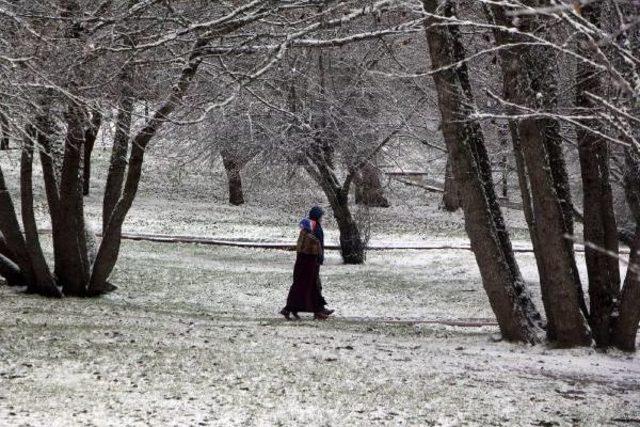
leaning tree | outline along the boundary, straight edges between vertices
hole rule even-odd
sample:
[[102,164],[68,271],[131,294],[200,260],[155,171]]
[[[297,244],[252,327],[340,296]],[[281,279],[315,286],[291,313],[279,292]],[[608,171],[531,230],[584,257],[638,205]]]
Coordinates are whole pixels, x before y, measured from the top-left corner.
[[[425,11],[432,25],[427,27],[431,58],[439,52],[444,60],[434,63],[434,79],[443,79],[451,86],[457,73],[460,89],[439,90],[441,111],[464,111],[448,120],[455,129],[470,128],[479,120],[503,120],[510,130],[524,209],[538,268],[546,319],[547,339],[560,346],[596,345],[603,348],[613,345],[626,350],[634,349],[640,315],[638,261],[638,236],[633,240],[624,285],[620,287],[619,254],[609,168],[611,145],[623,146],[626,156],[624,177],[627,200],[637,219],[639,142],[638,137],[638,57],[640,36],[635,24],[640,12],[639,5],[609,1],[565,4],[539,0],[523,0],[509,3],[481,2],[482,11],[476,10],[464,17],[451,12],[457,2],[424,1]],[[584,229],[589,296],[588,305],[582,290],[574,249],[574,211],[562,141],[573,140],[578,149],[583,193]],[[460,75],[474,58],[498,53],[503,89],[501,94],[495,93],[490,85],[479,86],[499,107],[482,112],[470,96],[451,104],[452,93],[473,93]],[[492,33],[495,43],[468,57],[461,56],[462,48],[455,34],[461,26]],[[575,67],[574,101],[568,106],[559,104],[557,64],[562,62]],[[468,165],[458,157],[453,163],[456,181],[462,194],[463,208],[474,200],[464,188],[469,178]],[[478,141],[478,127],[474,127],[452,138],[459,146],[470,139]],[[479,220],[490,208],[465,209],[465,222]],[[489,264],[507,265],[496,254]],[[495,312],[496,294],[488,293]],[[489,168],[484,184],[492,182]],[[573,134],[565,130],[568,124],[576,130]],[[449,131],[443,119],[444,139]],[[489,245],[475,250],[485,254]],[[448,31],[449,35],[434,38],[433,33],[443,34]],[[502,330],[505,324],[496,312]],[[473,246],[473,231],[468,229]],[[480,269],[485,268],[479,258]]]
[[465,50],[458,27],[446,24],[457,15],[455,4],[448,1],[442,4],[435,0],[422,0],[427,17],[425,24],[432,73],[436,88],[442,120],[442,129],[465,217],[465,227],[480,270],[484,287],[504,338],[508,340],[516,340],[535,343],[540,341],[542,326],[541,318],[533,303],[516,261],[504,220],[497,199],[483,133],[479,121],[470,119],[474,112],[475,102],[465,58]]

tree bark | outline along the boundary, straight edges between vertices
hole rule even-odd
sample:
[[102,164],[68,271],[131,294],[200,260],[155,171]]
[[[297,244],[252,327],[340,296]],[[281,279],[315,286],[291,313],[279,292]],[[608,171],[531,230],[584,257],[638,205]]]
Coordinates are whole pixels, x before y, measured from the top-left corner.
[[330,202],[339,231],[340,235],[339,239],[340,241],[341,255],[345,264],[362,264],[365,260],[364,245],[359,228],[350,211],[348,204],[348,192],[341,191],[336,192],[334,196],[330,198]]
[[80,175],[81,154],[84,142],[84,127],[86,119],[84,108],[72,102],[66,114],[67,122],[67,130],[59,190],[59,208],[61,214],[59,220],[58,241],[53,243],[59,245],[61,266],[56,265],[56,275],[65,295],[86,296],[90,273],[90,265],[86,243],[81,180]]
[[[484,143],[484,139],[479,123],[470,119],[474,103],[466,66],[447,68],[433,75],[436,86],[442,120],[442,130],[452,164],[455,180],[462,198],[462,205],[465,216],[465,225],[481,274],[484,287],[504,338],[511,341],[538,342],[541,330],[540,317],[533,304],[516,262],[495,193],[490,166]],[[425,21],[425,25],[432,67],[440,69],[461,60],[465,55],[457,27],[442,25],[442,19],[431,16]],[[423,0],[425,10],[433,14],[438,12],[438,0]],[[455,13],[453,4],[447,0],[440,12],[452,17]]]
[[371,161],[367,161],[357,174],[354,180],[354,183],[356,187],[355,196],[355,200],[357,204],[361,204],[370,207],[379,207],[386,208],[390,206],[388,199],[385,196],[380,177],[380,171]]
[[8,251],[4,251],[3,255],[8,258],[11,254],[10,260],[18,267],[25,280],[25,285],[33,284],[34,280],[34,275],[32,269],[31,262],[25,239],[19,224],[13,202],[10,194],[5,182],[3,173],[0,167],[0,234],[1,232]]
[[16,257],[14,252],[13,251],[8,245],[0,231],[0,255],[4,256],[15,264],[15,261],[12,260],[16,259]]
[[445,168],[444,191],[442,201],[442,207],[448,212],[454,212],[461,208],[461,198],[454,176],[452,169],[453,165],[449,155],[448,155]]
[[508,146],[508,139],[504,128],[502,126],[498,129],[500,141],[500,145],[503,152],[501,155],[501,190],[502,188],[501,195],[502,199],[508,200],[509,196],[509,158],[507,154]]
[[122,189],[127,163],[127,157],[131,127],[133,104],[133,99],[130,92],[131,77],[128,71],[125,70],[121,79],[122,89],[117,117],[116,118],[116,127],[112,149],[103,202],[103,211],[102,226],[104,234],[114,209],[122,193]]
[[315,153],[311,153],[305,165],[305,168],[309,174],[323,190],[328,200],[333,212],[340,234],[340,248],[342,259],[345,264],[362,264],[365,260],[365,248],[359,228],[350,211],[348,203],[348,197],[351,179],[347,179],[344,185],[340,185],[339,181],[331,169],[324,156],[319,152],[322,148],[319,146]]
[[6,280],[7,286],[19,286],[27,284],[27,282],[19,267],[9,258],[7,257],[0,251],[0,277],[2,277]]
[[614,345],[620,349],[626,351],[635,351],[638,328],[640,320],[640,227],[638,227],[634,241],[630,249],[629,265],[620,297],[620,304],[618,308],[618,316],[612,319],[613,324],[612,329],[611,340]]
[[618,317],[613,316],[613,328],[612,339],[615,346],[625,351],[634,351],[636,347],[636,340],[640,315],[640,156],[627,147],[625,151],[625,158],[626,168],[624,178],[625,195],[636,222],[636,231],[633,243],[630,248],[629,266],[619,300]]
[[[517,121],[517,129],[512,129],[515,149],[520,151],[516,155],[526,217],[529,225],[537,261],[543,300],[547,317],[547,337],[561,346],[566,347],[590,344],[591,340],[586,323],[584,301],[571,242],[564,235],[573,233],[572,212],[566,212],[570,206],[570,194],[566,180],[566,171],[559,141],[559,125],[554,121],[529,117]],[[555,85],[548,69],[548,51],[521,45],[516,47],[501,50],[501,65],[503,70],[506,100],[512,104],[526,106],[535,110],[552,108],[555,101]],[[493,5],[487,10],[491,21],[501,26],[511,27],[513,22],[501,5]],[[495,30],[497,45],[522,42],[518,36],[505,31]],[[525,16],[519,22],[521,31],[532,31],[535,25],[540,24],[533,17]],[[538,92],[543,94],[544,102],[537,102]],[[529,194],[531,205],[527,201]]]
[[[620,289],[620,274],[617,256],[618,250],[617,228],[614,212],[609,170],[609,148],[606,140],[581,126],[577,126],[576,131],[583,187],[584,225],[584,241],[597,246],[599,250],[587,245],[585,252],[589,283],[590,307],[590,326],[597,346],[603,348],[609,347],[611,339],[611,321]],[[595,108],[586,93],[601,93],[601,84],[596,70],[588,64],[579,60],[576,72],[576,106],[580,109],[591,111]],[[600,11],[601,7],[599,3],[591,3],[582,7],[582,16],[595,26],[599,26]],[[591,51],[590,46],[594,41],[583,35],[578,35],[578,52],[588,57]],[[600,128],[597,119],[580,124],[595,130]],[[603,249],[609,252],[604,254]]]
[[14,260],[16,258],[15,254],[5,241],[4,237],[0,232],[0,276],[5,278],[7,286],[21,286],[26,285],[29,283],[21,270]]
[[64,215],[60,208],[59,181],[55,163],[53,158],[54,152],[50,138],[51,128],[51,122],[46,109],[43,113],[36,116],[37,137],[39,148],[40,160],[42,168],[44,185],[51,222],[55,271],[57,277],[58,269],[62,267],[63,263],[62,259],[64,246],[61,242],[62,236],[60,232],[62,218]]
[[62,294],[58,288],[48,266],[41,247],[34,213],[33,194],[32,172],[33,162],[33,143],[37,135],[36,129],[32,125],[27,125],[25,141],[22,151],[20,169],[21,203],[22,218],[27,249],[30,257],[33,274],[33,281],[28,284],[27,292],[39,294],[44,296],[55,297],[62,297]]
[[94,110],[88,127],[85,131],[84,139],[83,162],[83,195],[85,196],[89,195],[90,190],[91,168],[91,156],[102,121],[102,114],[98,110]]
[[8,150],[10,145],[9,128],[9,123],[6,115],[0,110],[0,150]]
[[237,154],[228,149],[221,150],[221,155],[228,180],[229,198],[229,202],[231,205],[238,206],[245,203],[243,193],[242,187],[241,170],[244,165],[242,163],[238,158]]

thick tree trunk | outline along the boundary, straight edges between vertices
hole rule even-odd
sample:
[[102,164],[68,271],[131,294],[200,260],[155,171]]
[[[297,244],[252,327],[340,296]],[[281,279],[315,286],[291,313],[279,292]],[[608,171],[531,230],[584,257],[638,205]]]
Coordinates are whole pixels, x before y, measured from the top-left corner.
[[86,243],[81,180],[80,175],[81,154],[84,142],[84,136],[85,112],[81,106],[72,103],[67,113],[67,131],[59,190],[59,206],[60,212],[58,238],[54,244],[59,245],[61,266],[56,265],[56,275],[65,295],[86,296],[90,273],[90,265]]
[[355,200],[357,204],[359,204],[370,207],[379,207],[386,208],[390,206],[389,202],[385,196],[380,177],[380,171],[371,161],[367,161],[356,175],[354,182],[356,188],[355,193]]
[[8,286],[19,286],[26,285],[27,281],[21,271],[19,267],[9,258],[3,255],[3,254],[0,250],[0,277],[3,277],[5,279]]
[[461,208],[461,197],[458,188],[456,184],[452,167],[452,162],[449,155],[446,162],[445,170],[444,191],[442,201],[442,207],[448,212],[454,212]]
[[625,164],[624,183],[625,197],[628,205],[636,222],[636,225],[640,225],[640,154],[637,149],[633,152],[631,148],[625,148]]
[[620,349],[626,351],[635,351],[638,328],[640,320],[640,227],[638,227],[634,241],[631,247],[628,269],[620,297],[620,303],[618,309],[618,316],[612,320],[613,328],[611,336],[611,340],[614,345]]
[[566,230],[563,215],[562,207],[550,176],[548,158],[541,142],[540,124],[533,120],[523,120],[519,127],[519,133],[522,139],[523,158],[529,166],[532,195],[534,220],[536,224],[536,240],[540,245],[538,257],[540,274],[546,276],[546,280],[541,280],[542,295],[548,320],[548,336],[550,340],[555,341],[561,346],[566,347],[581,345],[589,345],[591,341],[583,313],[580,307],[581,296],[575,276],[575,262],[572,251],[568,250],[565,234]]
[[90,190],[91,168],[91,156],[99,130],[101,125],[102,115],[98,110],[94,110],[89,125],[85,131],[84,139],[83,162],[83,195],[85,196],[89,195]]
[[[544,304],[547,317],[547,335],[549,339],[564,347],[590,344],[591,340],[586,323],[584,301],[571,243],[564,235],[573,233],[572,212],[567,212],[571,205],[562,152],[559,143],[558,124],[547,119],[523,118],[517,124],[517,128],[512,125],[512,132],[519,176],[525,211],[536,255]],[[505,81],[505,95],[508,101],[516,105],[523,105],[534,109],[551,107],[555,99],[555,86],[546,59],[548,52],[526,46],[501,50],[501,64]],[[509,28],[513,22],[501,6],[494,5],[487,9],[490,21]],[[520,42],[517,36],[507,32],[495,31],[496,40],[499,45]],[[534,24],[534,17],[523,17],[520,21],[522,31],[530,31]],[[537,101],[537,93],[543,93],[544,105]]]
[[59,182],[57,168],[53,158],[54,152],[51,141],[49,138],[52,126],[46,110],[44,113],[36,117],[37,137],[39,148],[40,160],[42,168],[44,185],[51,222],[55,270],[57,276],[57,270],[63,265],[62,256],[63,244],[61,244],[62,235],[59,231],[61,227],[62,218],[65,214],[60,208]]
[[28,282],[17,264],[13,260],[16,258],[14,252],[9,247],[1,233],[0,234],[0,276],[4,278],[8,286],[21,286],[29,284]]
[[130,79],[129,75],[125,73],[122,79],[122,83],[123,91],[121,95],[118,113],[116,119],[116,128],[113,143],[103,202],[103,216],[102,227],[104,233],[117,202],[121,196],[124,179],[127,163],[127,157],[132,118],[133,100],[130,94]]
[[28,248],[18,221],[14,205],[8,189],[5,182],[3,173],[0,167],[0,233],[2,234],[4,245],[7,249],[1,254],[10,259],[19,269],[25,280],[24,285],[29,285],[35,282]]
[[228,180],[229,198],[229,202],[231,205],[238,206],[245,203],[243,193],[242,187],[241,170],[244,165],[242,163],[238,158],[237,154],[227,149],[221,150],[221,155]]
[[507,136],[504,128],[502,126],[498,129],[500,141],[500,145],[502,150],[500,165],[501,165],[501,196],[506,202],[509,197],[509,156],[507,155],[508,149],[508,136]]
[[630,248],[629,266],[619,300],[618,316],[613,318],[613,326],[612,341],[615,346],[626,351],[634,351],[636,347],[636,342],[638,327],[640,320],[640,157],[628,148],[625,150],[626,166],[624,181],[625,193],[627,201],[636,221],[636,231],[633,243]]
[[329,199],[340,234],[340,241],[341,255],[345,264],[362,264],[365,260],[365,250],[360,231],[350,212],[348,204],[348,193],[341,191]]
[[[612,193],[609,172],[609,148],[606,140],[593,133],[590,129],[595,130],[599,128],[598,120],[580,123],[589,129],[577,126],[576,131],[583,187],[584,207],[584,240],[599,249],[587,245],[585,252],[589,283],[590,309],[590,324],[597,347],[607,348],[610,344],[611,321],[620,289],[620,274],[617,256],[618,252],[617,226],[614,214]],[[601,93],[601,85],[596,69],[580,60],[577,65],[576,80],[576,106],[591,111],[594,107],[586,93]],[[599,26],[600,3],[586,4],[582,9],[582,16],[596,26]],[[584,36],[578,36],[578,50],[584,55],[590,55],[592,41]]]
[[[540,316],[536,311],[516,263],[496,197],[488,158],[484,144],[484,140],[479,122],[467,119],[472,113],[474,101],[469,82],[466,65],[453,68],[448,68],[434,75],[443,125],[442,130],[452,164],[454,175],[462,200],[462,205],[465,216],[465,225],[481,274],[484,287],[504,338],[511,341],[538,342],[540,332]],[[460,61],[465,55],[457,29],[451,26],[440,25],[442,21],[430,16],[425,23],[432,68],[438,69]],[[423,0],[425,10],[430,13],[437,13],[439,0]],[[445,2],[441,13],[451,17],[455,13],[452,2]]]
[[[11,248],[10,248],[5,240],[3,235],[2,235],[0,231],[0,255],[4,256],[10,260],[12,260],[16,259],[15,254]],[[11,261],[14,263],[15,265],[15,261]]]
[[44,296],[57,297],[63,296],[58,288],[48,266],[41,247],[34,212],[32,173],[33,159],[33,146],[37,133],[33,126],[27,125],[26,136],[22,150],[20,174],[21,196],[21,204],[22,218],[27,249],[30,257],[33,274],[33,281],[28,284],[27,292],[36,293]]

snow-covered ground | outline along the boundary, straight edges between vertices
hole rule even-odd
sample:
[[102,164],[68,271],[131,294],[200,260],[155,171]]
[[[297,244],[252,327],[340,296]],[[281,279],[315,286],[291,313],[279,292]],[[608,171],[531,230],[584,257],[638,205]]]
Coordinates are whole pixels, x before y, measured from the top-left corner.
[[[500,342],[472,253],[464,250],[369,252],[365,266],[342,266],[337,252],[330,252],[322,273],[325,295],[337,313],[328,321],[285,322],[278,314],[290,284],[294,253],[277,251],[126,241],[112,281],[121,289],[98,300],[67,299],[55,301],[24,295],[0,286],[0,425],[66,426],[71,425],[627,425],[640,424],[640,362],[637,356],[614,351],[604,354],[591,349],[561,350]],[[158,161],[152,163],[126,226],[126,231],[288,242],[295,239],[297,221],[310,204],[323,199],[304,183],[291,186],[290,191],[270,190],[263,176],[247,183],[250,205],[236,209],[224,205],[224,187],[210,188],[203,174],[166,186],[171,177]],[[465,241],[460,215],[437,211],[437,197],[391,186],[394,208],[372,210],[372,243],[460,243]],[[517,257],[536,301],[541,308],[534,257],[526,252]],[[527,245],[520,213],[508,210],[506,218],[520,245]],[[97,184],[86,204],[89,221],[98,226],[100,195]],[[462,319],[489,325],[474,327],[452,327],[438,322]],[[330,240],[336,240],[335,227],[329,217],[326,226]],[[7,159],[1,159],[6,176],[16,178]],[[95,185],[104,178],[104,168],[97,167]],[[45,207],[39,217],[46,228]],[[210,181],[220,183],[218,173]]]
[[[294,253],[275,251],[127,242],[113,281],[121,286],[118,291],[98,300],[69,299],[57,302],[18,294],[0,287],[0,424],[15,425],[463,425],[627,425],[640,419],[640,365],[637,356],[614,352],[600,354],[591,349],[563,350],[495,342],[496,326],[461,328],[423,322],[440,319],[488,319],[492,317],[472,256],[468,251],[426,252],[371,252],[365,266],[343,266],[333,252],[322,272],[326,296],[337,315],[324,323],[309,319],[289,323],[277,315],[290,283]],[[518,256],[527,277],[535,273],[531,254]]]

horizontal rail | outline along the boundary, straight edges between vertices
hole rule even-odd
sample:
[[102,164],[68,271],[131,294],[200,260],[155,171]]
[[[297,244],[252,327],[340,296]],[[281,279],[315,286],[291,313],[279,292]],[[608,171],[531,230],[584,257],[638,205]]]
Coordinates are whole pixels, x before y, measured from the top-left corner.
[[[122,239],[138,241],[145,241],[161,243],[177,243],[198,244],[216,246],[223,246],[254,249],[274,249],[290,251],[295,251],[295,243],[279,242],[245,241],[233,239],[215,238],[186,235],[151,234],[145,233],[122,233],[122,234]],[[473,250],[469,244],[401,244],[395,245],[392,244],[388,245],[368,245],[365,250],[372,251],[414,250],[421,251],[456,250]],[[514,253],[533,253],[533,247],[513,247]],[[340,250],[340,246],[336,244],[326,244],[324,250]],[[573,249],[577,252],[584,252],[584,246],[580,244],[575,244]],[[39,233],[51,234],[51,229],[40,229]],[[621,249],[620,254],[629,254],[628,249]],[[101,232],[95,234],[101,238]]]

